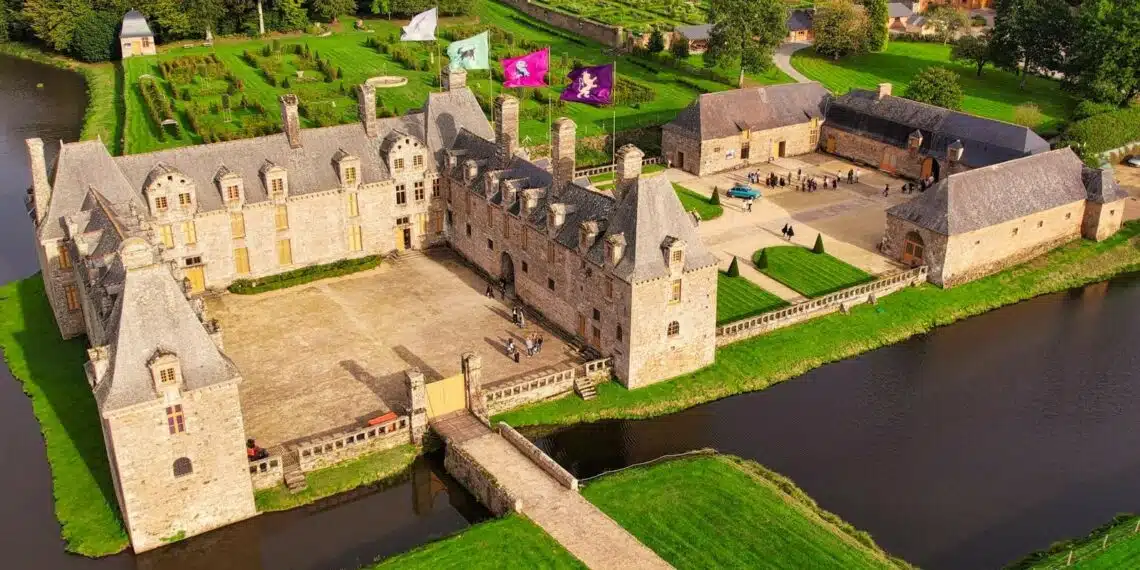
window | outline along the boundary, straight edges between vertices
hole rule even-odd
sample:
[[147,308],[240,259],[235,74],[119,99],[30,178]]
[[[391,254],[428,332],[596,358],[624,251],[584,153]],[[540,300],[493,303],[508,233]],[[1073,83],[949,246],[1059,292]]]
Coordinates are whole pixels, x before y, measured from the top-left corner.
[[289,224],[287,207],[284,205],[279,205],[275,207],[275,226],[278,231],[289,229]]
[[159,371],[159,377],[161,384],[167,385],[175,383],[176,376],[175,371],[173,367],[169,367],[163,369]]
[[226,200],[229,202],[235,202],[240,200],[240,193],[239,186],[235,185],[226,186]]
[[503,224],[503,235],[505,239],[510,239],[510,220],[507,216],[507,212],[504,212],[503,217],[504,217]]
[[168,425],[168,430],[170,434],[185,433],[185,422],[182,407],[179,403],[174,405],[166,407],[166,413]]
[[432,223],[433,229],[435,233],[442,233],[444,230],[444,217],[437,214],[432,217]]
[[527,248],[528,236],[528,232],[527,227],[524,222],[522,229],[521,236],[521,245],[524,250]]
[[683,253],[681,250],[674,250],[671,255],[672,263],[679,263],[682,261]]
[[608,299],[612,299],[613,295],[613,277],[607,277],[605,284],[605,297]]
[[468,191],[465,195],[466,212],[470,213],[473,211],[472,206],[472,202],[471,195]]
[[396,220],[396,225],[401,225],[399,226],[408,225],[410,222],[410,218],[407,216],[401,216],[403,217],[398,217]]
[[346,186],[355,186],[357,182],[357,174],[356,167],[351,166],[345,168],[344,182]]
[[441,178],[435,178],[432,182],[432,198],[439,198],[441,191]]
[[273,198],[279,198],[283,197],[284,193],[284,187],[282,178],[275,178],[271,180],[271,190]]
[[494,228],[494,223],[493,210],[491,204],[487,204],[486,209],[486,217],[489,230]]
[[187,207],[192,204],[191,193],[179,193],[179,205],[183,207]]
[[191,257],[184,258],[184,265],[188,267],[202,264],[202,256],[193,256]]
[[164,225],[159,227],[160,233],[160,237],[163,244],[166,248],[172,248],[175,246],[173,236],[172,226],[168,225]]
[[58,245],[58,263],[60,269],[68,269],[72,266],[69,253],[66,245]]
[[547,261],[553,263],[555,260],[555,246],[553,241],[548,244]]
[[1110,209],[1109,213],[1111,217],[1112,216],[1115,215],[1115,209]]
[[528,273],[529,268],[528,264],[529,263],[525,260],[521,262],[521,268],[523,273]]
[[349,250],[355,252],[363,250],[362,237],[362,229],[360,225],[356,224],[349,227]]
[[161,211],[166,211],[168,208],[167,198],[164,196],[160,196],[155,198],[155,204],[156,210]]
[[415,181],[414,184],[414,198],[417,202],[425,200],[425,194],[424,183],[421,181]]
[[406,187],[403,183],[396,186],[396,205],[402,205],[406,204]]
[[276,246],[279,265],[284,266],[292,264],[291,244],[289,239],[277,240],[277,246]]
[[465,226],[465,232],[467,237],[471,237],[472,235],[472,227],[470,223],[466,223]]
[[185,244],[192,245],[196,243],[196,229],[194,221],[186,221],[181,224]]
[[185,457],[177,458],[173,463],[173,473],[174,477],[181,477],[192,474],[193,470],[191,460]]
[[618,341],[622,341],[623,339],[623,330],[621,325],[620,324],[616,326],[616,340]]
[[355,217],[359,216],[359,209],[358,198],[356,193],[348,193],[348,217]]
[[422,167],[424,163],[423,155],[418,154],[413,156],[413,167]]
[[142,46],[145,48],[150,47],[151,43],[151,38],[149,37],[144,36],[142,39]]
[[680,326],[678,321],[673,321],[668,324],[667,331],[667,336],[672,337],[679,335]]
[[596,308],[595,307],[592,311],[592,316],[593,320],[600,320],[600,311]]
[[230,217],[231,227],[231,234],[233,238],[244,238],[245,234],[244,217],[242,213],[239,212],[235,213],[231,213]]
[[64,289],[68,311],[74,311],[79,310],[80,304],[77,287],[73,284],[64,285]]
[[487,239],[487,247],[488,249],[493,251],[494,249],[494,243],[492,239]]
[[397,171],[402,171],[405,166],[405,162],[403,158],[397,158],[394,162],[394,169]]
[[676,303],[681,301],[682,289],[682,281],[679,279],[672,281],[671,302]]
[[813,119],[811,123],[809,134],[809,144],[814,148],[818,144],[819,140],[819,124],[818,119]]
[[247,248],[234,248],[234,256],[235,272],[239,275],[246,275],[250,273],[249,257]]
[[556,286],[553,278],[548,278],[547,286],[549,290],[554,291]]

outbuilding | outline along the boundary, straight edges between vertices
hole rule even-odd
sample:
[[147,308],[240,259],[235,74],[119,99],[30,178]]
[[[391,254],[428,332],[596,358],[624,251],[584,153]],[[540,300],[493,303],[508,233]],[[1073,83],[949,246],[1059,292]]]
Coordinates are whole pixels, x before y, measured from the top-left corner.
[[130,10],[123,18],[120,34],[121,55],[123,59],[135,56],[156,54],[154,35],[145,18],[138,10]]

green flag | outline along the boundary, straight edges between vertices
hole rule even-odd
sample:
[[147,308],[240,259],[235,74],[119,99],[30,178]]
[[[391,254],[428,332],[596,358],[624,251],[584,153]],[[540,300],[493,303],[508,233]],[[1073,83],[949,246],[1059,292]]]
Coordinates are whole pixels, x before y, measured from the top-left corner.
[[451,61],[450,65],[453,69],[457,68],[472,69],[489,69],[489,35],[487,31],[472,37],[452,42],[447,48],[447,54]]

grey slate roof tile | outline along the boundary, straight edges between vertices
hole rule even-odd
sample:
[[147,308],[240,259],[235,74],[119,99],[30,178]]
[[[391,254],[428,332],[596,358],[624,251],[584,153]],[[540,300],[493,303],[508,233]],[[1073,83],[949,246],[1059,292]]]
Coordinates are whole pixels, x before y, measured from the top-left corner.
[[813,118],[823,118],[828,91],[816,82],[731,90],[700,95],[696,102],[680,112],[666,128],[675,129],[698,136],[703,140],[722,138],[737,135],[744,129],[763,130],[804,123]]
[[147,22],[145,17],[137,10],[130,10],[124,16],[121,27],[120,38],[150,37],[154,35]]

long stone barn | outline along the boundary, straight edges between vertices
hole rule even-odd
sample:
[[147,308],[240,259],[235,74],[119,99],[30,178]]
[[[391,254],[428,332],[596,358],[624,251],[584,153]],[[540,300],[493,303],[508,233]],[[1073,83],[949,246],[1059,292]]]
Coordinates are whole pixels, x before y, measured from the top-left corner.
[[302,130],[295,95],[280,97],[284,132],[269,136],[113,158],[100,141],[65,143],[49,169],[41,139],[27,140],[33,183],[29,196],[46,294],[63,337],[86,335],[90,345],[85,372],[97,403],[118,502],[136,553],[157,547],[174,536],[194,535],[256,514],[247,463],[238,370],[224,351],[221,329],[206,313],[200,295],[222,291],[236,279],[253,279],[325,262],[448,244],[589,350],[612,359],[617,380],[633,389],[712,364],[715,345],[716,259],[704,245],[665,177],[641,177],[641,150],[621,148],[614,192],[600,193],[575,176],[575,124],[566,118],[555,122],[553,160],[531,161],[518,144],[518,101],[505,95],[496,100],[494,130],[466,84],[463,70],[446,73],[443,92],[431,93],[421,112],[378,120],[373,86],[359,85],[360,123]]

